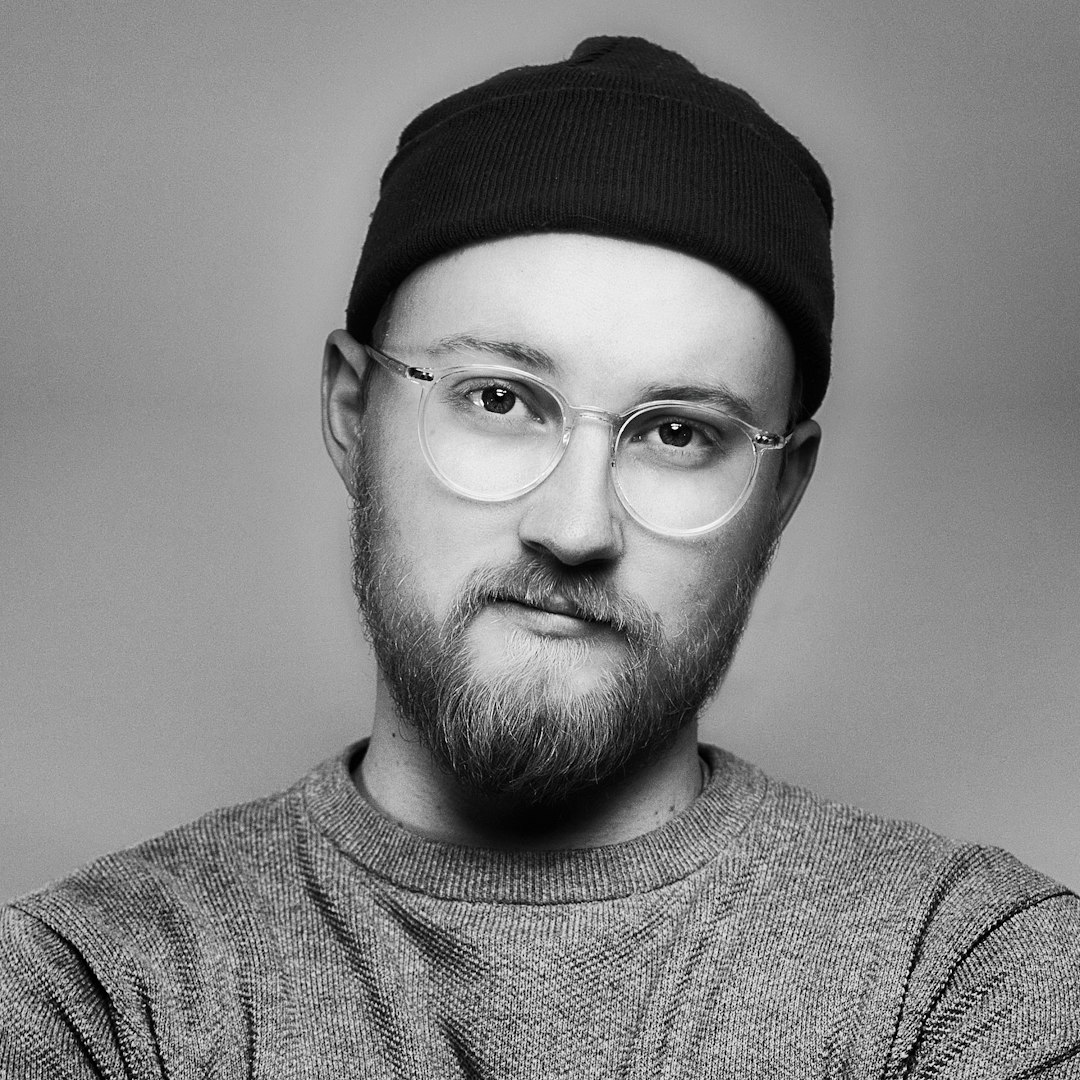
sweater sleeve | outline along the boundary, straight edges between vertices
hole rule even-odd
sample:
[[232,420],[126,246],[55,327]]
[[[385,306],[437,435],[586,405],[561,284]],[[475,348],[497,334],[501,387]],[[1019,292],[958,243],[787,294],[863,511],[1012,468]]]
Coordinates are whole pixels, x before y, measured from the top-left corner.
[[1007,1080],[1078,1080],[1080,1076],[1080,898],[1061,889],[1041,896],[1018,899],[1011,908],[977,929],[973,925],[963,947],[943,963],[935,978],[924,984],[936,988],[909,1015],[905,1077],[921,1080],[948,1080],[971,1077]]
[[0,1076],[5,1080],[90,1080],[126,1080],[134,1075],[124,1063],[124,1033],[107,995],[79,951],[38,919],[13,907],[0,908]]

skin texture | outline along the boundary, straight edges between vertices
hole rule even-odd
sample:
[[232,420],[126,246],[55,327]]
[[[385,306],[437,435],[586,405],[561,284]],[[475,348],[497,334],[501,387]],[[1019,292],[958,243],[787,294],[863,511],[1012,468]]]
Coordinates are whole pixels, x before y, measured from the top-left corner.
[[[355,482],[355,456],[360,433],[375,462],[385,532],[412,595],[437,622],[447,617],[468,578],[479,569],[532,559],[569,571],[589,571],[615,592],[642,604],[667,634],[678,634],[734,588],[737,572],[791,516],[812,473],[820,432],[813,420],[800,423],[786,452],[766,454],[751,495],[737,516],[717,531],[692,539],[657,536],[629,517],[611,488],[607,428],[591,422],[579,424],[557,469],[540,487],[507,503],[478,503],[446,490],[424,461],[414,428],[419,390],[375,367],[345,331],[334,331],[327,343],[324,370],[324,435],[330,455],[351,491]],[[423,266],[402,283],[384,315],[381,345],[388,353],[425,366],[449,365],[455,358],[431,350],[443,338],[460,335],[523,343],[550,355],[557,367],[549,377],[573,403],[620,412],[646,399],[649,384],[721,385],[748,401],[758,427],[785,431],[794,369],[791,346],[781,323],[761,297],[722,271],[687,255],[648,245],[576,234],[545,234],[501,239],[454,252]],[[397,711],[381,672],[371,740],[356,779],[361,790],[380,810],[417,832],[451,842],[492,846],[562,847],[616,843],[654,828],[692,802],[702,783],[693,722],[646,760],[541,814],[463,789],[434,759]],[[585,694],[618,671],[627,645],[607,628],[510,604],[490,604],[471,619],[465,637],[478,675],[495,677],[541,639],[552,678],[565,695]]]

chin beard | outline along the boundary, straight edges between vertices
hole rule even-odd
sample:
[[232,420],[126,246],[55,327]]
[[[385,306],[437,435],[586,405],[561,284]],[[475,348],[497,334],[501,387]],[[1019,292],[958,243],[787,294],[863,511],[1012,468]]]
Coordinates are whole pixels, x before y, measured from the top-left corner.
[[[466,793],[513,807],[557,807],[590,788],[632,771],[671,744],[719,686],[732,660],[757,591],[775,552],[779,531],[774,523],[725,587],[684,617],[678,627],[667,627],[639,601],[616,593],[603,572],[566,566],[530,553],[511,565],[479,569],[468,578],[445,621],[437,621],[412,588],[409,568],[396,552],[371,463],[362,450],[354,456],[355,500],[352,517],[353,586],[376,658],[401,718]],[[510,630],[504,664],[496,674],[479,672],[467,636],[474,619],[489,604],[510,599],[535,605],[554,593],[571,602],[583,617],[608,624],[624,642],[621,661],[578,692],[570,689],[575,671],[593,659],[588,641],[550,640]]]

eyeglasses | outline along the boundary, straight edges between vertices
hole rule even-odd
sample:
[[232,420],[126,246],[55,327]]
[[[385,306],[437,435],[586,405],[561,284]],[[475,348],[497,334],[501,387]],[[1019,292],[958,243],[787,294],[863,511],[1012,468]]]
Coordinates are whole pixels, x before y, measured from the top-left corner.
[[608,424],[611,434],[610,462],[615,490],[626,511],[644,527],[665,536],[694,536],[720,527],[735,515],[747,499],[764,453],[784,448],[792,437],[760,429],[707,405],[673,400],[649,401],[621,414],[570,404],[556,388],[530,374],[508,366],[469,363],[437,370],[409,365],[370,346],[362,346],[369,357],[391,373],[422,386],[418,417],[419,442],[429,466],[446,488],[478,501],[507,501],[534,489],[552,473],[564,454],[577,421],[584,417]]

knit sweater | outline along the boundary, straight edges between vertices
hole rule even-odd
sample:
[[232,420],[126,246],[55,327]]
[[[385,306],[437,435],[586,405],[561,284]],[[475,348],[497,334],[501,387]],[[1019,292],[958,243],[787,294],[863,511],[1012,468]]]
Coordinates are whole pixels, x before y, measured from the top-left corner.
[[91,865],[69,878],[8,906],[0,922],[0,1076],[55,1078],[556,1078],[827,1078],[1080,1077],[1080,899],[1000,851],[947,841],[921,828],[825,803],[709,746],[701,748],[712,775],[699,799],[665,826],[623,844],[565,851],[484,850],[429,842],[378,814],[356,791],[348,770],[362,743],[277,796],[224,811]]

